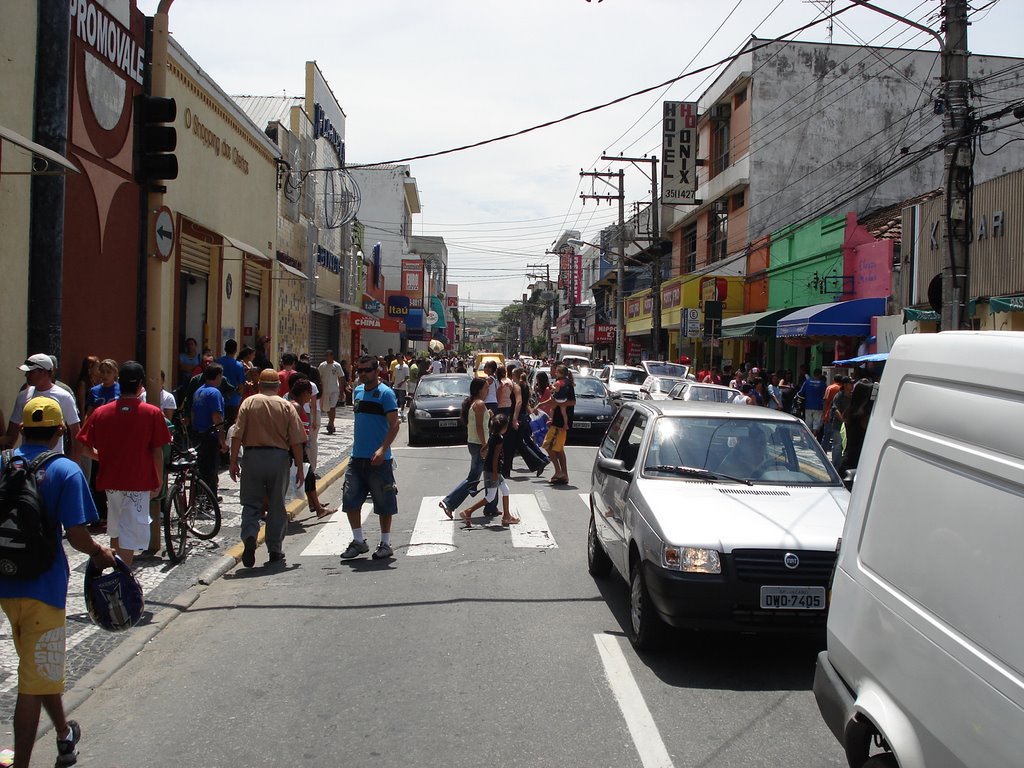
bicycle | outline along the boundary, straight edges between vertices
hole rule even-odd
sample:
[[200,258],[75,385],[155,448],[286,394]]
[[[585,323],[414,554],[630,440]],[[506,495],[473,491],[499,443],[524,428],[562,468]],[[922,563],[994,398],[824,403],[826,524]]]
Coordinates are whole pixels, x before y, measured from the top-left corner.
[[189,532],[202,541],[215,537],[221,528],[221,512],[215,494],[201,478],[196,468],[197,452],[191,449],[173,452],[169,466],[169,475],[173,476],[162,504],[163,529],[167,554],[171,562],[176,564],[182,562],[187,555],[187,537]]

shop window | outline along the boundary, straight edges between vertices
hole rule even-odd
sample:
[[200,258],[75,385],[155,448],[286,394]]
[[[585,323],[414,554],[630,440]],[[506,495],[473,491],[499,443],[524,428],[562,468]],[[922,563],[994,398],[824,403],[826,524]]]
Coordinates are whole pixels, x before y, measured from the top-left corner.
[[682,237],[682,273],[690,273],[695,271],[697,267],[697,229],[696,224],[692,224],[684,229]]

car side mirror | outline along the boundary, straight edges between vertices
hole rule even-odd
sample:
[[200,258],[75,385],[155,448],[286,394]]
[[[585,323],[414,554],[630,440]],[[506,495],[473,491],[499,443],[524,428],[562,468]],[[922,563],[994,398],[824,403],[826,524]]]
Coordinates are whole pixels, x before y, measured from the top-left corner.
[[621,478],[629,478],[632,474],[621,459],[616,459],[599,456],[597,460],[597,465],[598,469],[607,474]]
[[851,490],[855,479],[856,473],[856,468],[846,470],[843,476],[843,482],[847,490]]

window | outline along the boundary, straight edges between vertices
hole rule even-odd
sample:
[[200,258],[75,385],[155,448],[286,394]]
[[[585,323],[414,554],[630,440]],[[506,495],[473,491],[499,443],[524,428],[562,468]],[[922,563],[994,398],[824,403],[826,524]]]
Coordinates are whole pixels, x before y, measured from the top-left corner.
[[729,167],[730,130],[731,106],[727,103],[714,105],[710,110],[711,124],[710,149],[711,161],[711,173],[712,177],[722,172]]
[[637,414],[630,426],[624,439],[620,441],[615,457],[622,460],[627,470],[632,470],[636,464],[640,451],[647,419],[641,414]]
[[732,195],[732,210],[737,210],[743,208],[745,203],[745,192],[740,192]]
[[733,100],[733,107],[734,109],[738,107],[744,103],[747,99],[746,86],[742,90],[735,94]]
[[708,232],[708,264],[722,260],[727,256],[728,224],[727,203],[724,199],[714,203],[709,213]]
[[684,229],[682,237],[682,273],[690,273],[696,271],[697,259],[697,229],[696,224],[692,224]]

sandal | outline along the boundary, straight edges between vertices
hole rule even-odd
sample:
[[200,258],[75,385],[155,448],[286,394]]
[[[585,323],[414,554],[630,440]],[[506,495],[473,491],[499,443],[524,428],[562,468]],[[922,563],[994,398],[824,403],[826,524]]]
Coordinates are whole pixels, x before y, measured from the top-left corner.
[[453,514],[451,509],[445,504],[444,500],[439,501],[439,506],[445,514],[449,519],[453,519]]
[[463,527],[466,529],[472,528],[471,517],[471,513],[467,511],[459,513],[459,515],[463,522]]
[[325,506],[316,512],[317,519],[322,519],[331,515],[338,510],[328,508]]
[[501,521],[501,526],[507,526],[517,524],[522,521],[517,517],[513,517],[505,518],[503,517]]

